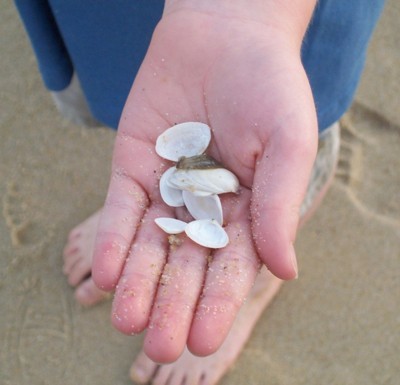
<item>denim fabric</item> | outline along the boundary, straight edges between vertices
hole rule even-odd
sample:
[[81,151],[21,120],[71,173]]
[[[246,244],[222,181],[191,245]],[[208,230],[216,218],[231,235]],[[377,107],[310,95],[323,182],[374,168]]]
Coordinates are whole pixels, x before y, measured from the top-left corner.
[[310,82],[316,106],[319,128],[320,132],[337,121],[350,106],[364,66],[367,47],[372,33],[384,5],[384,0],[321,0],[317,4],[313,17],[303,42],[302,53],[302,60]]
[[70,83],[74,69],[66,48],[61,37],[60,33],[53,14],[47,0],[14,0],[18,9],[27,31],[35,53],[43,80],[48,89],[55,91],[59,91],[63,89]]
[[[111,127],[116,128],[128,93],[145,54],[153,31],[162,14],[164,0],[112,0],[107,1],[83,0],[15,0],[33,45],[45,84],[50,90],[57,91],[69,85],[73,70],[77,73],[91,110],[96,119]],[[317,110],[319,129],[323,130],[340,118],[350,105],[363,68],[368,42],[383,7],[384,0],[319,0],[303,43],[302,52],[302,59],[311,84]]]

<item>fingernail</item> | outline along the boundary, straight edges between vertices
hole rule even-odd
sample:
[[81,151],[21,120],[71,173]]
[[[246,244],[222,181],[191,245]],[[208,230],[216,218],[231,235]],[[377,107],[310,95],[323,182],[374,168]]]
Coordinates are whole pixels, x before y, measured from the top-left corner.
[[294,251],[294,248],[292,248],[291,257],[290,255],[291,259],[292,265],[295,272],[295,276],[294,279],[298,279],[298,268],[296,255]]

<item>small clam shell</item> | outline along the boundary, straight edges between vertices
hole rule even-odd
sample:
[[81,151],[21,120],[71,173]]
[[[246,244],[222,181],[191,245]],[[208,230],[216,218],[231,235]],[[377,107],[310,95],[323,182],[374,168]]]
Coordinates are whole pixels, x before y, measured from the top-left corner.
[[228,244],[229,240],[228,236],[224,229],[214,220],[203,219],[193,221],[187,224],[185,231],[186,235],[193,241],[204,247],[216,249],[225,247]]
[[193,192],[197,195],[218,194],[232,192],[237,192],[239,188],[239,182],[236,176],[228,170],[223,168],[216,168],[214,169],[177,169],[173,172],[172,172],[167,181],[168,185],[174,188]]
[[177,162],[182,157],[189,157],[202,154],[207,148],[211,139],[211,131],[208,125],[198,122],[188,122],[184,123],[178,124],[168,129],[157,138],[155,149],[158,155],[166,159]]
[[195,219],[213,219],[222,226],[223,219],[223,215],[221,203],[220,199],[218,195],[198,196],[188,191],[183,191],[183,194],[182,194],[185,205],[189,212],[193,217]]
[[177,219],[164,217],[160,217],[155,219],[155,223],[164,231],[169,234],[178,234],[184,232],[187,225],[187,223]]
[[182,195],[182,190],[172,187],[168,184],[168,180],[170,176],[176,169],[175,167],[171,167],[163,173],[160,179],[159,185],[160,189],[160,193],[163,200],[166,204],[172,207],[179,207],[184,206],[184,203]]

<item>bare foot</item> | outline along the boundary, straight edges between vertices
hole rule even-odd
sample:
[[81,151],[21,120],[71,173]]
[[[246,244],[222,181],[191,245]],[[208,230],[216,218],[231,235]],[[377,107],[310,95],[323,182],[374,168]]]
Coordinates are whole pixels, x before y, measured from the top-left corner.
[[259,275],[246,303],[242,307],[230,331],[228,336],[218,351],[210,356],[206,357],[198,357],[193,355],[186,349],[180,358],[175,363],[164,365],[158,365],[148,358],[143,351],[138,356],[132,366],[130,373],[131,379],[137,383],[144,384],[150,382],[155,385],[176,384],[199,385],[212,385],[217,383],[235,361],[242,350],[250,335],[250,334],[263,311],[278,291],[281,285],[282,281],[275,277],[264,268]]
[[64,274],[68,277],[68,282],[71,286],[76,287],[75,293],[75,297],[78,302],[85,306],[90,306],[99,302],[108,297],[108,294],[98,289],[95,285],[91,277],[92,256],[97,227],[101,211],[98,211],[91,216],[72,230],[69,235],[68,240],[63,252],[64,263],[63,270]]

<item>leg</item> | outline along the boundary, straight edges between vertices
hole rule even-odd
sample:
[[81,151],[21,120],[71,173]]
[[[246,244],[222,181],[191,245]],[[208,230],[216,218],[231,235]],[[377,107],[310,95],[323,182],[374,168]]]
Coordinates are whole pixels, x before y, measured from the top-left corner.
[[79,80],[76,74],[74,74],[68,87],[61,91],[52,91],[51,94],[58,110],[63,117],[75,124],[91,127],[99,126],[100,125],[93,116],[90,110],[87,102],[80,85]]

